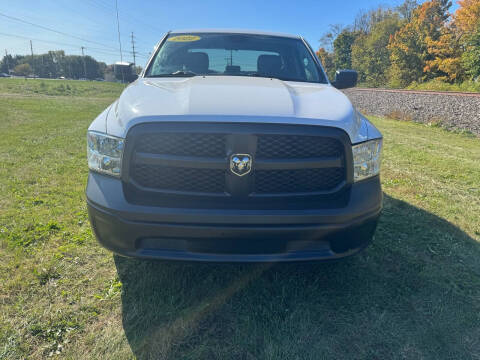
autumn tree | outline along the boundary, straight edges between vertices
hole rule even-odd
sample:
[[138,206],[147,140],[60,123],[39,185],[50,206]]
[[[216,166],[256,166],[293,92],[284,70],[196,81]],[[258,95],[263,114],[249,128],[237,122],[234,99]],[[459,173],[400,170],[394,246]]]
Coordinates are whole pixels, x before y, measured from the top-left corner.
[[462,32],[462,35],[466,34],[467,36],[476,33],[480,24],[480,0],[459,0],[458,3],[459,7],[455,13],[454,18],[455,24],[458,29]]
[[335,74],[336,68],[335,70],[334,59],[333,54],[327,51],[325,48],[321,47],[316,53],[317,56],[320,60],[326,73],[330,80],[334,80]]
[[480,0],[457,0],[459,7],[453,15],[448,12],[452,4],[450,0],[403,0],[402,4],[394,8],[380,7],[366,11],[360,11],[351,26],[332,25],[329,32],[323,37],[323,48],[317,53],[329,72],[333,76],[333,69],[352,68],[358,71],[360,81],[371,86],[382,86],[388,84],[394,87],[404,87],[415,81],[425,82],[434,79],[451,82],[460,82],[466,79],[475,79],[480,77]]
[[429,77],[434,77],[439,80],[451,82],[463,80],[465,72],[462,63],[462,54],[463,50],[460,41],[453,23],[448,26],[444,26],[441,30],[441,36],[436,40],[427,37],[426,39],[427,49],[430,59],[426,61],[425,66],[423,70],[425,74],[433,74]]
[[437,76],[441,80],[446,80],[451,82],[463,80],[466,75],[472,78],[479,76],[479,72],[478,67],[480,51],[479,49],[478,34],[480,23],[480,0],[461,0],[457,2],[459,6],[453,17],[453,21],[442,28],[442,34],[436,42],[427,38],[427,43],[429,48],[429,52],[436,57],[432,60],[428,61],[426,65],[426,70],[446,74],[443,76]]
[[431,0],[424,3],[413,11],[411,21],[406,23],[397,33],[390,38],[388,49],[391,51],[390,58],[392,65],[390,71],[390,82],[392,86],[404,87],[415,81],[421,80],[425,81],[436,77],[440,75],[445,76],[443,70],[433,62],[439,55],[432,51],[432,47],[439,41],[444,33],[446,22],[449,17],[448,9],[450,8],[451,2],[447,0]]
[[370,86],[384,86],[388,81],[388,71],[390,67],[390,53],[387,48],[391,36],[395,34],[400,28],[402,23],[400,18],[397,13],[390,12],[388,16],[381,21],[377,22],[372,25],[369,33],[360,35],[355,41],[352,47],[352,68],[358,71],[360,82],[364,82]]
[[419,34],[417,33],[414,25],[410,21],[389,39],[389,44],[387,48],[390,52],[390,58],[391,66],[389,70],[389,82],[392,87],[404,87],[417,80],[421,77],[424,65],[423,52],[422,46]]

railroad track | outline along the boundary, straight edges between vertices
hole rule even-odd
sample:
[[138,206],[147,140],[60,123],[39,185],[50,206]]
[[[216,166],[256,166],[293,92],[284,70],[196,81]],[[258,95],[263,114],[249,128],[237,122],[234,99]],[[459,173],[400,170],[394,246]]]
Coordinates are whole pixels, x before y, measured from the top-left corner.
[[440,95],[455,96],[476,97],[480,97],[480,93],[465,92],[445,91],[441,91],[419,90],[410,90],[392,89],[370,88],[359,88],[355,87],[357,88],[352,88],[347,90],[358,91],[383,92],[396,93],[400,93],[430,95]]

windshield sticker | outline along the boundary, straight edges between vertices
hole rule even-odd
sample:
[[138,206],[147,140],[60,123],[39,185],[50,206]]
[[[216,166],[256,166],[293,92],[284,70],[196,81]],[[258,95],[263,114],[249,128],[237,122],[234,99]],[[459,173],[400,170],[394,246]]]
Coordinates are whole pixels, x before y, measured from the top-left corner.
[[197,41],[201,39],[199,36],[193,35],[178,35],[180,36],[176,36],[168,38],[168,41],[179,42],[188,42]]

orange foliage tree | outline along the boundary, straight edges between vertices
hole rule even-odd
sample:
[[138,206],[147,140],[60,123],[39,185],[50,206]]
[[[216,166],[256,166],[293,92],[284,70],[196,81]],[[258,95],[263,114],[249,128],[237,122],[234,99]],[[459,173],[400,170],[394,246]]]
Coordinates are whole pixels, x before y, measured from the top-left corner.
[[331,81],[333,81],[335,76],[335,70],[336,72],[334,61],[334,57],[332,53],[328,52],[325,48],[321,47],[316,53],[317,56],[320,60],[327,75]]
[[391,36],[388,48],[391,53],[390,58],[392,65],[390,71],[391,86],[404,87],[414,81],[431,79],[441,77],[449,79],[455,79],[457,75],[450,76],[449,72],[456,68],[456,62],[451,63],[451,58],[457,55],[449,53],[450,49],[445,44],[452,44],[454,38],[447,23],[449,16],[448,10],[452,3],[447,0],[431,0],[424,3],[414,11],[411,20],[404,25],[395,35]]
[[459,0],[458,5],[460,6],[457,10],[454,15],[454,19],[456,27],[464,34],[471,34],[475,33],[477,29],[480,24],[480,0]]
[[423,70],[424,74],[431,74],[431,77],[437,78],[438,80],[452,82],[462,80],[465,74],[462,65],[462,49],[461,44],[453,28],[449,27],[445,27],[442,32],[442,34],[438,40],[426,39],[427,49],[431,59],[426,61]]

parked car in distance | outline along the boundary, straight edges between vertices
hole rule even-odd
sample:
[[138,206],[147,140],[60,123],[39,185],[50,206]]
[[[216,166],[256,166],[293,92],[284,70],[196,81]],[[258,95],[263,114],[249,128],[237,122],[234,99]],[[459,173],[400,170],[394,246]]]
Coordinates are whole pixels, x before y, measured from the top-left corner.
[[0,73],[0,77],[5,78],[10,77],[12,76],[6,73]]
[[143,73],[123,91],[120,97],[93,121],[86,134],[89,172],[86,194],[90,220],[97,238],[103,246],[121,255],[155,259],[239,262],[300,261],[340,259],[357,253],[371,242],[382,206],[382,192],[379,178],[382,142],[381,133],[354,108],[346,96],[337,89],[355,86],[358,75],[353,71],[338,71],[334,82],[330,83],[311,47],[299,36],[249,31],[200,30],[169,32],[158,44]]

